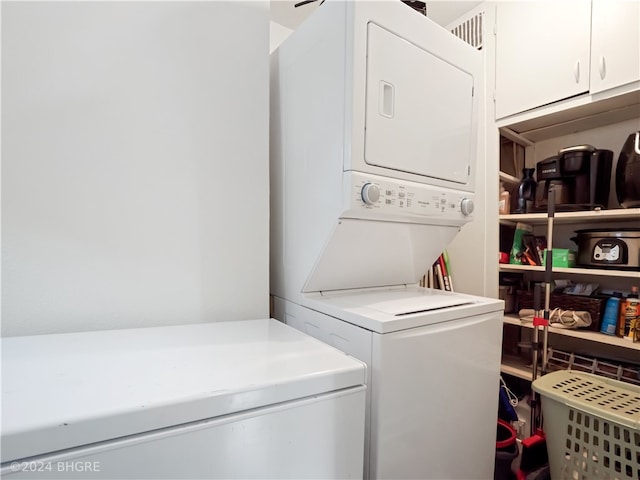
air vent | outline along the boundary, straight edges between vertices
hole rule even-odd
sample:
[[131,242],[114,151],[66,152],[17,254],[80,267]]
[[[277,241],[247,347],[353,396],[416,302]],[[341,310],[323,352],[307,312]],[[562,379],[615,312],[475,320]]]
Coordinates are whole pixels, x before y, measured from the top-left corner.
[[483,12],[480,12],[475,15],[467,19],[455,27],[451,29],[451,32],[458,37],[475,48],[481,50],[483,46]]

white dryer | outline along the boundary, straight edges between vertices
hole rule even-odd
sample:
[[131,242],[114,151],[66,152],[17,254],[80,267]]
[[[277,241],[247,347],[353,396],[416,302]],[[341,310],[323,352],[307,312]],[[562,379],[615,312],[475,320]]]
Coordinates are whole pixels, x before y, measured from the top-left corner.
[[2,478],[58,479],[303,478],[362,478],[365,387],[365,364],[276,320],[252,320],[177,326],[2,338]]
[[365,437],[365,478],[491,479],[495,455],[503,301],[421,288],[416,284],[464,224],[472,220],[478,143],[478,113],[483,73],[480,53],[398,0],[372,2],[327,0],[271,55],[271,288],[274,316],[368,363],[367,431]]

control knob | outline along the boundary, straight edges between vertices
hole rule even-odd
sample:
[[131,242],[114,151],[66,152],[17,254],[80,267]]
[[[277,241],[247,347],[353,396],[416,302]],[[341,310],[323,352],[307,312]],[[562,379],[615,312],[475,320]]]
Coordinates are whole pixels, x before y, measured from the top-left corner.
[[361,193],[361,197],[363,202],[367,205],[373,205],[379,200],[380,196],[380,191],[378,186],[374,184],[370,183],[366,183],[362,188]]
[[463,198],[460,204],[461,212],[464,216],[467,216],[472,214],[474,210],[474,204],[473,200],[468,198]]

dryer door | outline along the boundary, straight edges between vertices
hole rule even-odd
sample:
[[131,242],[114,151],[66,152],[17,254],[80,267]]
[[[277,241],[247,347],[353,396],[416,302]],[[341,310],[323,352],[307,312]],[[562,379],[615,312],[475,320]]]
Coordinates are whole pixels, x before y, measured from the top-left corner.
[[470,174],[473,132],[473,94],[474,80],[471,74],[462,70],[421,48],[373,23],[369,23],[367,34],[367,58],[365,160],[367,164],[463,184],[467,184]]

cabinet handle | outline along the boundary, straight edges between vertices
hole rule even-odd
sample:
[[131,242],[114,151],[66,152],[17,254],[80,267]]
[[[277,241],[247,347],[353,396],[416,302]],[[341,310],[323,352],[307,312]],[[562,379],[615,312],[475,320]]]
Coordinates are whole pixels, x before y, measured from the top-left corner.
[[580,62],[581,61],[577,60],[574,67],[574,75],[576,83],[579,83],[580,77]]
[[599,71],[601,79],[604,79],[606,75],[606,65],[604,56],[601,56],[600,58],[599,67]]

